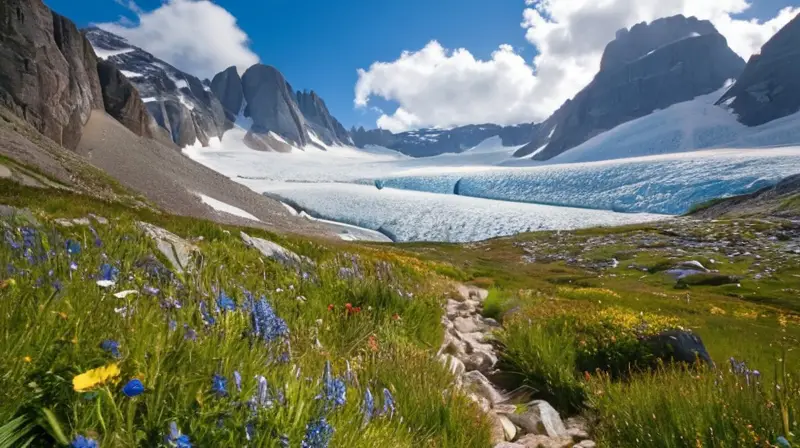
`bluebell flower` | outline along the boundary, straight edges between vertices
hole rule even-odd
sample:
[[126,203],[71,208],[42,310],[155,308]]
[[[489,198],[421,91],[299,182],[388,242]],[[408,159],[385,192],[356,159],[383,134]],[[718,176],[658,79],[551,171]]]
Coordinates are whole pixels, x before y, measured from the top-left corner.
[[21,234],[23,239],[23,247],[28,248],[35,248],[37,240],[36,239],[36,231],[32,228],[25,227],[19,230]]
[[228,396],[227,387],[227,379],[223,376],[218,374],[214,374],[212,381],[212,386],[211,391],[220,396]]
[[390,419],[393,417],[396,410],[395,405],[395,401],[391,393],[388,389],[384,388],[383,391],[384,398],[384,402],[383,409],[381,413],[383,416],[388,414]]
[[169,447],[178,448],[192,448],[192,445],[188,436],[181,433],[177,426],[176,422],[171,422],[169,428],[169,433],[165,437],[165,442]]
[[273,341],[279,338],[283,338],[289,336],[289,329],[285,321],[276,315],[273,309],[266,299],[263,296],[259,301],[255,303],[251,313],[251,317],[253,328],[253,334],[257,337],[262,339],[267,342]]
[[69,265],[70,272],[71,271],[75,271],[78,269],[78,265],[76,262],[72,261],[71,261]]
[[255,431],[254,426],[252,423],[248,423],[245,428],[245,432],[246,438],[249,441],[253,441],[251,440],[255,438]]
[[364,415],[364,425],[367,425],[370,421],[375,413],[375,405],[374,398],[369,388],[367,388],[365,393],[363,406],[362,407],[362,412]]
[[208,309],[205,301],[200,301],[199,306],[200,312],[203,320],[205,324],[210,326],[215,324],[215,318],[211,314]]
[[217,300],[217,305],[221,310],[226,311],[235,311],[236,305],[232,298],[226,295],[224,291],[220,291]]
[[11,231],[7,230],[5,232],[5,238],[6,242],[10,247],[13,250],[17,250],[21,248],[21,244],[16,241]]
[[170,297],[163,300],[162,299],[161,306],[162,308],[168,310],[179,309],[183,308],[179,300]]
[[77,255],[81,254],[81,247],[80,243],[71,239],[67,239],[65,243],[65,247],[66,251],[69,255]]
[[168,324],[168,328],[170,332],[175,331],[177,328],[177,322],[174,320],[170,320]]
[[284,351],[286,352],[281,353],[277,361],[282,364],[287,364],[291,361],[291,356],[289,351]]
[[89,228],[94,237],[95,238],[94,243],[96,247],[102,247],[103,245],[102,239],[100,237],[98,233],[94,228],[95,227],[90,226]]
[[138,379],[133,379],[124,386],[122,390],[125,395],[129,397],[134,397],[142,394],[145,390],[143,383]]
[[310,423],[306,426],[306,433],[301,444],[301,448],[327,448],[334,432],[334,430],[324,417],[321,418]]
[[16,272],[17,271],[14,265],[10,263],[8,263],[6,269],[6,271],[9,276],[13,276]]
[[77,435],[71,443],[71,448],[98,448],[98,444],[96,440],[82,436],[83,435]]
[[149,285],[145,285],[143,289],[146,294],[153,296],[157,296],[160,292],[161,291],[157,288]]
[[100,270],[99,276],[99,280],[102,280],[116,282],[120,272],[118,268],[114,267],[114,266],[106,263],[106,264],[101,265]]
[[60,292],[63,288],[62,284],[59,280],[55,280],[52,284],[52,286],[56,293]]
[[105,351],[111,353],[113,357],[117,358],[121,358],[121,354],[119,350],[119,343],[114,340],[104,340],[99,347]]
[[233,375],[234,379],[234,382],[238,392],[241,392],[242,388],[242,380],[241,375],[238,371],[234,371]]

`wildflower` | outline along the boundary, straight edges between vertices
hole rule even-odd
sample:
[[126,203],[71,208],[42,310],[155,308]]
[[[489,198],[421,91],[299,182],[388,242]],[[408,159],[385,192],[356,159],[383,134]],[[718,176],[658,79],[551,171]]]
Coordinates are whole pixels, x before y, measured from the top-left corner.
[[212,391],[219,396],[227,396],[228,393],[226,389],[227,385],[227,380],[223,375],[215,374],[212,379]]
[[251,441],[255,436],[255,431],[254,427],[252,423],[248,423],[245,428],[245,433],[247,441]]
[[235,311],[236,305],[234,301],[230,297],[226,295],[224,291],[220,291],[217,299],[217,303],[218,307],[224,311]]
[[184,338],[186,340],[192,341],[196,341],[197,339],[197,332],[186,324],[184,324],[185,333]]
[[111,364],[109,365],[90,370],[73,378],[73,387],[76,392],[84,392],[112,380],[116,379],[120,374],[120,370],[117,364]]
[[392,418],[396,410],[395,406],[395,402],[393,397],[391,393],[388,389],[384,388],[383,390],[384,400],[383,411],[382,409],[381,415],[389,414],[390,419]]
[[233,375],[234,379],[234,382],[238,392],[241,392],[242,388],[241,380],[242,381],[241,375],[238,371],[234,371]]
[[71,443],[71,448],[98,448],[98,444],[96,440],[82,436],[83,435],[78,435]]
[[126,306],[122,307],[115,307],[114,309],[115,313],[119,314],[120,316],[124,318],[133,313],[133,310]]
[[370,349],[374,352],[380,351],[379,350],[379,348],[377,339],[375,335],[370,335],[368,339],[368,344]]
[[5,230],[5,239],[7,243],[11,248],[13,250],[17,250],[21,248],[21,245],[15,241],[13,234],[9,230]]
[[12,287],[16,285],[16,281],[13,279],[8,279],[1,282],[0,283],[0,289],[4,289],[8,287]]
[[259,301],[255,303],[251,316],[253,327],[253,334],[267,342],[273,341],[279,338],[286,338],[289,334],[289,330],[285,321],[276,315],[272,307],[263,296]]
[[145,293],[152,296],[156,296],[158,295],[160,291],[158,288],[147,285],[143,288],[143,289]]
[[177,329],[177,322],[174,320],[170,320],[168,324],[168,328],[171,333]]
[[68,254],[71,255],[79,255],[81,252],[81,246],[79,242],[69,239],[65,242],[65,248]]
[[124,386],[122,390],[125,395],[129,397],[133,397],[143,394],[145,389],[143,383],[138,379],[133,379]]
[[77,271],[78,267],[78,264],[76,263],[77,262],[71,261],[69,265],[70,272],[71,271]]
[[342,406],[346,403],[346,385],[341,379],[332,377],[330,361],[327,361],[325,367],[323,375],[323,393],[316,399],[324,398],[328,406],[330,406],[334,408]]
[[392,318],[394,321],[398,321],[402,319],[398,313],[394,313],[392,317]]
[[169,433],[165,437],[165,442],[169,447],[180,448],[192,448],[192,445],[188,436],[181,433],[175,422],[171,422],[169,428]]
[[176,299],[169,297],[170,298],[164,299],[161,303],[161,307],[166,310],[181,309],[182,307],[181,302]]
[[32,358],[29,356],[25,356],[23,359],[23,361],[27,363],[31,363],[32,362]]
[[100,237],[97,231],[91,226],[89,228],[95,239],[94,243],[96,247],[102,247],[103,245],[102,239]]
[[200,312],[204,323],[209,326],[214,325],[216,322],[214,317],[209,312],[205,301],[200,301],[199,306]]
[[120,272],[118,268],[117,268],[112,265],[106,263],[100,267],[99,280],[109,281],[116,282]]
[[52,284],[52,286],[56,293],[60,292],[63,288],[62,284],[59,280],[55,280]]
[[335,304],[329,304],[327,308],[328,308],[328,311],[333,311],[335,306],[333,305]]
[[253,396],[249,402],[250,406],[254,411],[258,408],[268,408],[272,407],[273,403],[269,390],[268,383],[265,377],[259,375],[255,377],[257,382],[257,389]]
[[121,358],[121,354],[119,350],[119,342],[112,340],[104,340],[99,347],[105,351],[111,353],[113,357],[117,358]]
[[364,420],[363,424],[366,425],[370,422],[375,412],[375,407],[374,398],[369,388],[367,388],[364,398],[364,402],[362,408],[362,412],[364,415]]
[[310,423],[306,427],[306,433],[301,444],[301,448],[327,448],[334,431],[334,430],[326,420],[325,417],[321,417],[321,418]]

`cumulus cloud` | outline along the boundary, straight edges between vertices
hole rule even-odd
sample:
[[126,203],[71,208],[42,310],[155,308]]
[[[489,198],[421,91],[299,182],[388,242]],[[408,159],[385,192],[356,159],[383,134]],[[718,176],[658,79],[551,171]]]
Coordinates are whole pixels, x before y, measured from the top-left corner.
[[235,17],[222,7],[208,0],[169,0],[156,9],[149,11],[142,11],[133,0],[117,0],[117,2],[128,7],[137,17],[139,23],[122,22],[97,24],[98,27],[123,37],[133,44],[142,48],[163,60],[186,72],[202,78],[210,78],[216,73],[234,65],[242,71],[259,61],[258,56],[249,49],[249,37],[238,25]]
[[450,51],[433,41],[419,51],[405,52],[396,61],[375,63],[367,70],[359,70],[355,102],[357,106],[366,106],[373,95],[395,101],[400,105],[394,114],[380,116],[377,126],[397,132],[415,128],[432,126],[443,127],[490,122],[508,124],[543,120],[562,104],[589,83],[599,68],[602,53],[607,43],[614,39],[617,30],[630,27],[641,22],[678,14],[710,20],[727,39],[731,48],[745,59],[757,51],[776,32],[800,12],[800,8],[786,7],[775,17],[765,21],[735,19],[736,15],[748,10],[750,3],[744,0],[526,0],[522,23],[527,41],[536,47],[538,55],[531,61],[526,61],[519,52],[507,45],[501,45],[488,60],[476,59],[466,48]]

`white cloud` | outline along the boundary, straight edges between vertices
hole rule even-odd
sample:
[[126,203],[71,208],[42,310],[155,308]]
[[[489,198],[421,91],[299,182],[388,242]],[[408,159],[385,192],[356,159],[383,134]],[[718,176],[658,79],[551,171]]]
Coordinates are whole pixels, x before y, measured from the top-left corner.
[[776,17],[766,21],[736,19],[732,17],[748,9],[751,4],[744,0],[526,0],[522,23],[527,39],[539,52],[531,63],[508,45],[503,45],[487,60],[478,60],[464,48],[449,52],[433,41],[417,52],[405,52],[394,62],[375,62],[368,70],[359,70],[355,102],[357,106],[366,106],[372,96],[377,96],[398,102],[399,108],[393,115],[381,115],[377,126],[397,132],[420,127],[437,126],[442,127],[489,122],[508,124],[543,120],[586,85],[599,69],[600,58],[607,43],[614,39],[617,30],[645,21],[678,14],[711,20],[728,41],[732,49],[746,59],[758,50],[778,30],[800,12],[800,8],[785,8]]
[[223,8],[208,0],[169,0],[156,9],[149,11],[142,11],[134,1],[116,0],[127,7],[138,17],[138,24],[121,23],[103,23],[96,26],[125,38],[134,45],[138,46],[180,69],[201,78],[210,78],[216,73],[235,64],[242,71],[259,61],[259,57],[249,49],[249,39],[246,33],[239,28],[235,17]]

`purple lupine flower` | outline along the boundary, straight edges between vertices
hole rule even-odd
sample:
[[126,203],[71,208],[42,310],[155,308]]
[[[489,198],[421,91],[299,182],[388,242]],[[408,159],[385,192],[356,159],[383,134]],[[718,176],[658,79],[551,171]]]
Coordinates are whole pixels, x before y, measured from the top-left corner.
[[306,433],[301,444],[301,448],[327,448],[333,435],[334,431],[333,427],[328,423],[324,416],[317,420],[313,421],[306,426]]
[[98,233],[92,226],[88,226],[95,239],[94,242],[95,246],[99,248],[103,246],[103,242]]
[[326,361],[326,363],[323,375],[323,393],[315,398],[320,399],[324,399],[326,403],[326,407],[336,408],[342,406],[346,403],[346,386],[343,380],[338,378],[334,378],[332,374],[330,361]]
[[245,427],[245,431],[246,439],[249,441],[253,441],[251,440],[255,438],[255,429],[253,424],[252,423],[248,423]]
[[174,320],[170,320],[168,324],[168,328],[171,333],[177,329],[177,322]]
[[383,390],[384,400],[383,411],[382,409],[381,415],[387,415],[388,413],[390,419],[393,417],[396,410],[394,398],[391,393],[388,389],[384,388]]
[[21,248],[22,247],[20,243],[19,243],[15,240],[14,236],[10,230],[6,230],[5,233],[5,238],[6,242],[10,247],[13,250],[17,250]]
[[197,332],[193,329],[188,326],[188,324],[184,324],[185,333],[184,338],[186,340],[192,341],[196,341],[198,337]]
[[234,383],[238,392],[241,392],[242,388],[242,380],[241,375],[238,371],[234,371],[233,375],[234,379]]
[[219,396],[228,396],[227,387],[227,379],[223,376],[218,374],[214,374],[212,381],[212,391]]
[[259,301],[255,303],[251,315],[254,336],[262,339],[267,342],[271,342],[277,339],[289,336],[289,329],[285,321],[276,315],[276,314],[266,298],[262,297]]
[[157,288],[149,285],[145,285],[143,289],[146,294],[153,296],[157,296],[160,292],[161,291]]
[[367,425],[375,414],[375,405],[374,398],[369,388],[367,388],[365,393],[363,406],[362,407],[362,412],[364,417],[363,424]]
[[249,402],[251,409],[254,411],[260,408],[271,408],[273,404],[272,398],[269,390],[268,383],[265,377],[260,375],[256,376],[257,384],[257,389],[253,396]]
[[82,436],[83,435],[77,435],[71,443],[70,448],[98,448],[98,444],[96,440]]
[[216,322],[215,318],[211,314],[208,309],[205,301],[200,301],[199,305],[199,309],[204,323],[208,326],[214,325]]
[[226,295],[224,291],[220,291],[217,300],[217,305],[221,310],[226,311],[235,311],[236,305],[232,298]]
[[116,282],[120,272],[118,268],[117,268],[112,265],[106,263],[100,267],[99,280],[109,281]]

